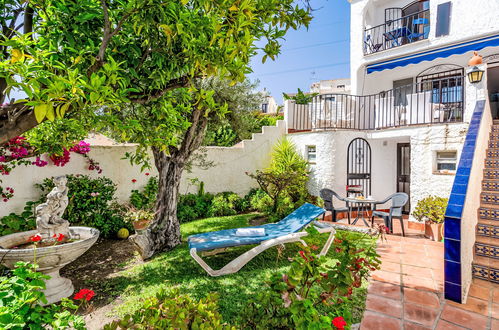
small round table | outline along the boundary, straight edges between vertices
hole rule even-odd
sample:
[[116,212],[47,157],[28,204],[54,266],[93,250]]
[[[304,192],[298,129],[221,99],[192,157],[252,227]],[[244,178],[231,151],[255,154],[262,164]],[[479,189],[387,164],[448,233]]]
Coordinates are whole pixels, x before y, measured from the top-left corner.
[[[354,226],[360,218],[361,218],[364,223],[366,226],[370,226],[368,222],[367,222],[365,218],[365,214],[368,210],[369,208],[372,204],[376,204],[378,201],[374,199],[369,199],[367,198],[361,199],[357,197],[348,197],[344,200],[349,203],[349,209],[354,208],[358,209],[357,210],[357,214],[355,219],[352,223]],[[361,216],[358,214],[361,213]]]

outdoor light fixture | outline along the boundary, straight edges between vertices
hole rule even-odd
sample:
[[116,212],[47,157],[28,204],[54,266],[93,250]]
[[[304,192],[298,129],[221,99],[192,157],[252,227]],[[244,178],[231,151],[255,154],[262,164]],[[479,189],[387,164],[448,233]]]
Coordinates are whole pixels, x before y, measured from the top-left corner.
[[468,78],[470,83],[477,83],[481,81],[484,73],[484,71],[479,69],[477,66],[474,66],[467,74]]

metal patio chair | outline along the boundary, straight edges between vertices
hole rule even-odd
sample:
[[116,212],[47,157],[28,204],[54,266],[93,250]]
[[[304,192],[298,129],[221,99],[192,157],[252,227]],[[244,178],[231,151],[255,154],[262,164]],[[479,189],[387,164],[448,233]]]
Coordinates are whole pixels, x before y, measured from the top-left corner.
[[[332,212],[332,218],[333,222],[337,222],[337,214],[341,212],[347,212],[348,220],[349,225],[350,223],[350,209],[348,203],[345,198],[343,198],[335,192],[330,189],[325,188],[320,190],[320,196],[324,201],[324,210]],[[339,201],[342,201],[346,203],[346,207],[334,207],[333,202],[335,196]],[[323,220],[325,215],[323,214]]]
[[[403,221],[403,217],[402,212],[404,207],[408,201],[409,197],[406,193],[400,192],[391,195],[384,200],[374,203],[372,217],[371,225],[374,226],[374,218],[375,216],[383,218],[385,224],[389,229],[390,233],[393,233],[393,218],[399,218],[402,230],[402,235],[405,236]],[[376,204],[385,204],[391,200],[393,205],[389,208],[389,212],[379,211],[376,210]]]
[[[418,40],[420,40],[422,36],[424,39],[428,38],[429,31],[430,30],[426,27],[429,26],[429,20],[426,18],[417,18],[412,21],[411,32],[407,37],[410,43]],[[419,27],[422,27],[423,32],[418,32],[421,28]]]

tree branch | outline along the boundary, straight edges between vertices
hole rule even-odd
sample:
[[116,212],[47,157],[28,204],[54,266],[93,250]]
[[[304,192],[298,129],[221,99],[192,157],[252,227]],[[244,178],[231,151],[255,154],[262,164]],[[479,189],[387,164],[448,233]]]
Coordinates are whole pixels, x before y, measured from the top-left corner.
[[23,33],[25,34],[33,32],[33,20],[34,10],[32,6],[31,6],[28,1],[27,3],[24,14],[24,24],[23,22],[24,28]]
[[0,107],[0,145],[3,145],[11,139],[22,134],[27,131],[35,127],[39,124],[36,119],[33,109],[21,103],[16,104],[10,104],[6,106]]
[[131,93],[129,98],[131,102],[138,104],[146,104],[165,95],[167,92],[177,88],[187,87],[190,80],[189,76],[183,76],[178,78],[170,80],[170,81],[166,86],[161,89],[158,89],[150,91],[146,91],[139,93]]

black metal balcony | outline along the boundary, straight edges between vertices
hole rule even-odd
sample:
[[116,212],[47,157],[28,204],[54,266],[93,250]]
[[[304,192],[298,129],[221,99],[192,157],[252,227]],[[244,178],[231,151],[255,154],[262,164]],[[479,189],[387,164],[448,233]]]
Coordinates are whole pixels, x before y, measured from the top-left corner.
[[402,17],[393,19],[389,18],[385,18],[385,23],[365,30],[364,33],[364,55],[375,53],[407,44],[426,39],[428,38],[430,31],[430,9],[424,10]]

